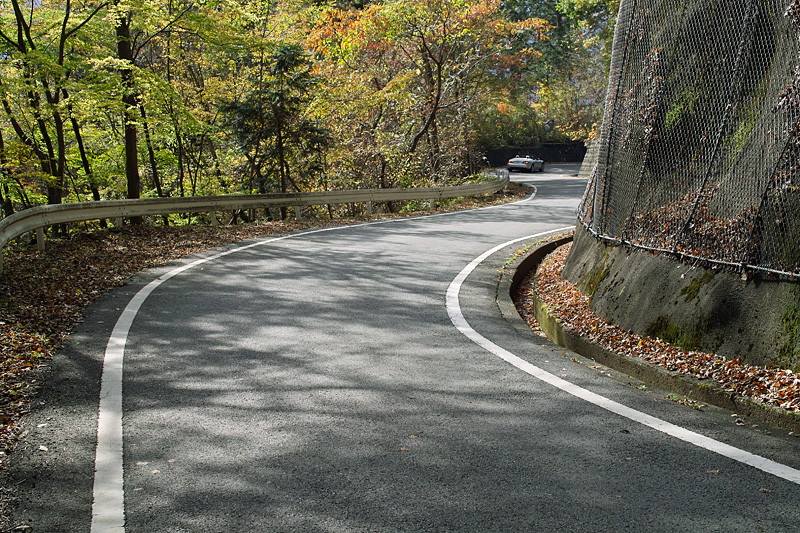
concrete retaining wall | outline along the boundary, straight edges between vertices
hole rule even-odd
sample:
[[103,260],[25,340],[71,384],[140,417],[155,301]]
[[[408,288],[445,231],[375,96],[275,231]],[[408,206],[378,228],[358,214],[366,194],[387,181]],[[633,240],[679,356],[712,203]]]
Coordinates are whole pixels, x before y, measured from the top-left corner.
[[744,280],[735,272],[697,267],[664,256],[606,244],[596,239],[578,224],[572,250],[566,263],[563,275],[591,297],[590,306],[595,313],[637,334],[656,336],[683,348],[709,351],[756,365],[769,364],[800,371],[800,286],[797,282],[759,278]]

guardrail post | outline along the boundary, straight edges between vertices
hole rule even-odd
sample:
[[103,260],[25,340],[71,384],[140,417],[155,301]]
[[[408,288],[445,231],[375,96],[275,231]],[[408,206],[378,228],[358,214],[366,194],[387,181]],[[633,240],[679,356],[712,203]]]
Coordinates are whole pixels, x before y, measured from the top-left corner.
[[436,200],[434,199],[430,199],[429,203],[430,209],[435,209],[436,205]]
[[114,223],[115,227],[122,227],[124,222],[123,218],[122,217],[118,217],[114,219]]
[[219,227],[218,226],[217,214],[215,210],[210,212],[211,222],[211,226],[215,228]]
[[369,200],[366,204],[366,213],[369,217],[370,216],[373,214],[373,203],[370,201]]
[[36,228],[36,232],[37,250],[40,251],[45,251],[45,236],[43,227]]

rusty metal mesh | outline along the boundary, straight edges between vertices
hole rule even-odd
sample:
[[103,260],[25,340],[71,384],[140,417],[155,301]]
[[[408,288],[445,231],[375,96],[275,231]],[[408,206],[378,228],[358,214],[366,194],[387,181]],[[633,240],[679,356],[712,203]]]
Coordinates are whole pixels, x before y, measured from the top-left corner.
[[579,211],[579,219],[594,235],[619,243],[749,270],[764,270],[800,276],[800,0],[623,0],[618,18],[598,160]]

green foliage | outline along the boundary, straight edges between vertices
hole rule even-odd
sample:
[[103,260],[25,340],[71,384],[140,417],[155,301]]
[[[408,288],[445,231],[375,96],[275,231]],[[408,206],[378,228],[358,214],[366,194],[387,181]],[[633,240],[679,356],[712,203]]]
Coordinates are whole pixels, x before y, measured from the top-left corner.
[[[197,3],[180,0],[128,0],[111,4],[36,2],[16,13],[10,0],[0,1],[0,194],[16,209],[47,202],[118,198],[126,195],[125,123],[135,126],[141,197],[302,189],[306,190],[453,184],[480,168],[482,149],[588,135],[598,117],[587,110],[602,100],[593,89],[602,66],[585,29],[599,20],[592,14],[591,24],[579,18],[592,10],[565,9],[557,1],[437,0],[371,2],[358,0],[294,0],[239,2],[225,0]],[[119,59],[117,32],[122,16],[129,27],[132,60]],[[556,132],[546,136],[541,123],[550,117],[557,122]]]
[[250,181],[262,193],[275,189],[286,192],[289,183],[300,190],[297,180],[293,179],[290,170],[290,158],[295,167],[304,164],[306,170],[317,167],[315,159],[330,142],[327,131],[304,116],[317,81],[311,74],[310,58],[296,45],[282,45],[277,47],[264,64],[262,71],[265,75],[255,83],[256,89],[238,100],[227,103],[222,108],[228,126],[239,142],[245,156],[244,171],[248,173]]
[[541,54],[538,60],[527,65],[524,76],[515,86],[516,99],[527,99],[539,117],[540,122],[551,119],[557,127],[545,139],[550,141],[585,140],[597,134],[602,116],[616,10],[616,4],[601,1],[585,2],[550,0],[541,1],[515,0],[503,4],[512,19],[526,14],[539,17],[547,21],[549,25],[544,38],[533,43],[532,48]]
[[665,118],[665,125],[667,132],[683,117],[694,113],[695,105],[699,96],[693,88],[686,88],[675,100],[672,106],[667,112]]
[[496,148],[506,147],[529,146],[535,145],[543,141],[546,135],[544,129],[542,119],[534,108],[526,102],[505,102],[501,101],[494,106],[485,108],[476,118],[476,129],[475,142],[478,147],[486,150]]
[[612,44],[617,15],[620,4],[620,0],[557,0],[557,9],[571,20],[575,21],[585,32],[590,43],[600,47],[605,51],[603,55],[606,62],[610,61],[610,51]]

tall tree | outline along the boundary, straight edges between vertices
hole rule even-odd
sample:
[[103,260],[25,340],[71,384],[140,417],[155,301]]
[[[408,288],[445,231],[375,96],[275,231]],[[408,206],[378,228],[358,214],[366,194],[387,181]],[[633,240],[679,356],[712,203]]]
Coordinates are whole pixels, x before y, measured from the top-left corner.
[[260,192],[265,192],[267,175],[274,168],[280,192],[287,192],[290,186],[299,192],[302,188],[298,180],[293,174],[291,160],[297,160],[301,153],[307,156],[320,152],[328,143],[327,132],[307,116],[307,108],[317,81],[311,74],[310,59],[298,45],[283,44],[276,49],[265,64],[264,77],[258,88],[239,100],[228,103],[224,110],[228,116],[229,124],[237,137],[247,158],[249,168],[254,174]]
[[[423,0],[417,3],[395,0],[370,7],[358,13],[333,11],[319,24],[310,41],[319,56],[336,65],[325,73],[345,72],[349,79],[339,83],[345,92],[359,86],[362,96],[361,126],[350,130],[363,131],[370,127],[376,131],[383,155],[395,174],[406,174],[412,181],[430,178],[435,182],[444,181],[463,174],[469,167],[468,158],[473,137],[473,116],[487,94],[486,88],[492,79],[502,78],[516,69],[517,65],[533,61],[540,55],[528,46],[517,46],[517,39],[534,42],[546,26],[544,20],[533,18],[511,22],[502,13],[499,2],[494,0]],[[336,108],[331,104],[331,114],[338,119]],[[359,113],[356,105],[351,110]]]
[[4,140],[3,139],[2,130],[0,130],[0,205],[5,216],[9,216],[14,213],[14,209],[9,188],[7,172],[7,168],[8,161],[6,156]]
[[[139,108],[138,95],[134,82],[134,64],[133,39],[131,29],[133,13],[130,7],[120,2],[114,6],[116,19],[115,32],[117,47],[117,56],[120,62],[119,70],[122,81],[122,101],[124,105],[123,117],[124,135],[125,170],[127,189],[127,198],[135,199],[140,197],[141,187],[138,159],[138,128],[137,116]],[[135,217],[131,222],[136,223],[141,223],[141,218]]]
[[[3,108],[19,140],[29,148],[38,158],[42,172],[51,177],[46,180],[48,204],[61,203],[67,163],[67,143],[64,117],[61,104],[72,66],[66,64],[67,49],[70,42],[76,34],[107,6],[105,2],[94,6],[84,6],[77,22],[71,22],[74,14],[71,0],[50,10],[40,9],[35,17],[32,3],[30,13],[25,12],[18,0],[11,0],[11,18],[3,18],[0,28],[0,40],[6,53],[2,56],[3,68],[0,86]],[[13,110],[12,99],[19,103],[25,100],[33,128],[25,128],[25,119]],[[14,99],[9,92],[16,90],[25,95],[23,99]],[[6,23],[15,30],[12,34],[4,32]]]

